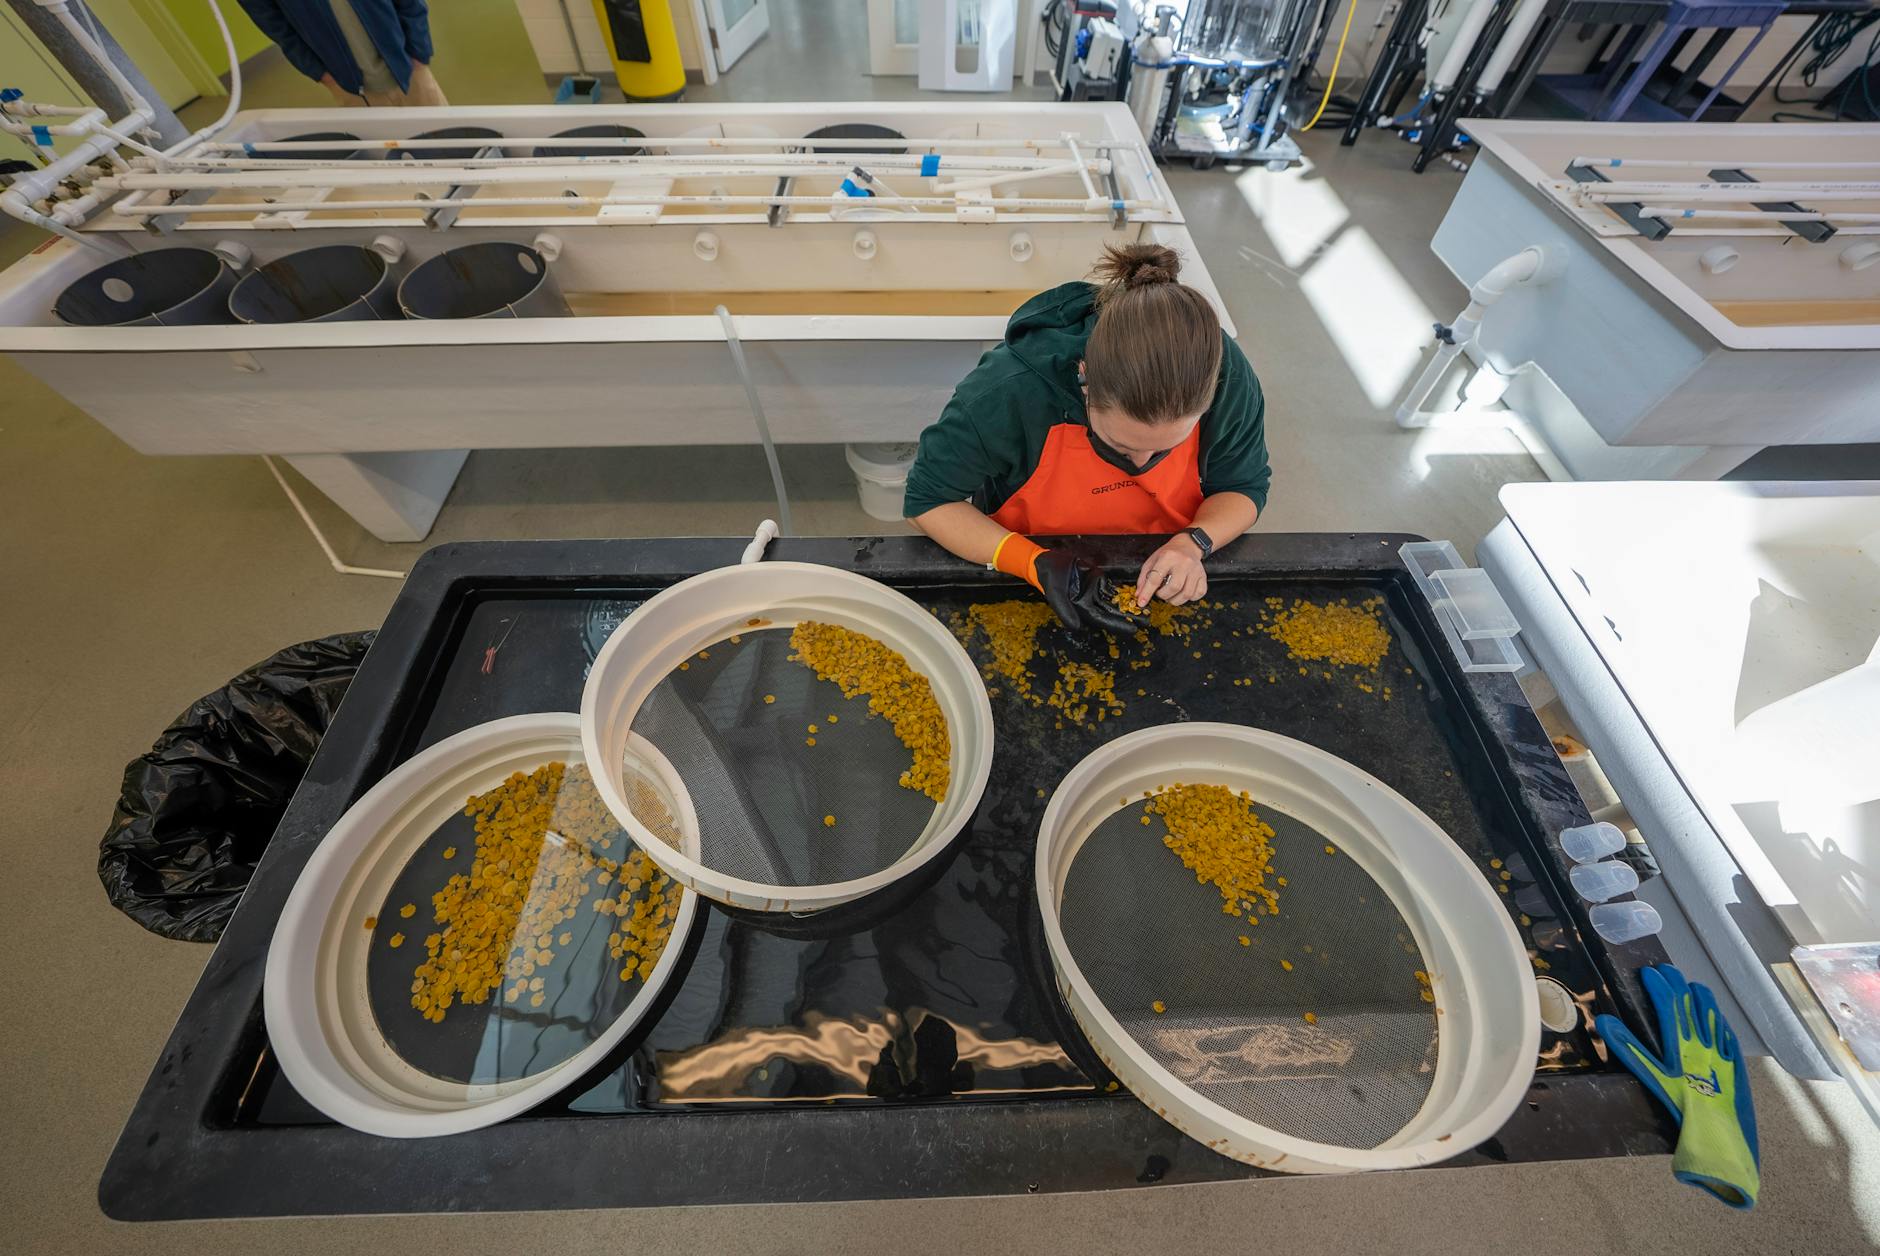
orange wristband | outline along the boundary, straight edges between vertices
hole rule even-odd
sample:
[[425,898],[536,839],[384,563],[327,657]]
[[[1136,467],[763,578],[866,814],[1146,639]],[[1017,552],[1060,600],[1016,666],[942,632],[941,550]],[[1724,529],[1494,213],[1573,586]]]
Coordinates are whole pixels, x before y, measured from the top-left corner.
[[1041,591],[1041,586],[1035,572],[1035,561],[1046,549],[1016,532],[1008,532],[996,548],[991,564],[997,570],[1025,581]]

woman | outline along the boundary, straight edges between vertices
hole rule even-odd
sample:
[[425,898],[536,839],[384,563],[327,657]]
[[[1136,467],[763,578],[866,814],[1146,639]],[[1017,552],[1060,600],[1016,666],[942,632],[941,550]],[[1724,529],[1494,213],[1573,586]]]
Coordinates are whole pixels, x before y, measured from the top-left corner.
[[242,8],[302,74],[323,84],[341,105],[400,106],[442,106],[448,103],[429,66],[433,53],[426,0],[239,0]]
[[1206,594],[1205,559],[1256,522],[1270,481],[1259,383],[1240,349],[1225,335],[1212,305],[1199,291],[1178,283],[1179,255],[1163,245],[1108,246],[1091,283],[1071,282],[1033,297],[1012,316],[1004,338],[958,387],[938,421],[924,431],[907,483],[904,512],[915,526],[955,554],[1025,580],[1041,591],[1067,627],[1126,625],[1108,602],[1111,592],[1095,565],[1027,538],[1088,533],[1169,533],[1171,538],[1145,561],[1136,580],[1139,607],[1158,597],[1179,605]]

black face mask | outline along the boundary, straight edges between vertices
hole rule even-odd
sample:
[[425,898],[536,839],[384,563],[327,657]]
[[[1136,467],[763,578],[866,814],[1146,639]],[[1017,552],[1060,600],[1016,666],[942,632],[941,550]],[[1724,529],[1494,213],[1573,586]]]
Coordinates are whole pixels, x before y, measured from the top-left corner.
[[1103,441],[1086,419],[1086,432],[1093,451],[1107,463],[1132,475],[1145,473],[1165,459],[1172,450],[1155,451],[1144,463],[1137,465],[1129,457]]
[[[1165,459],[1172,450],[1155,451],[1144,463],[1139,465],[1103,440],[1089,422],[1086,414],[1085,425],[1088,438],[1093,451],[1105,462],[1131,475],[1145,473]],[[1080,365],[1077,374],[1077,383],[1081,392],[1086,386],[1086,374]]]

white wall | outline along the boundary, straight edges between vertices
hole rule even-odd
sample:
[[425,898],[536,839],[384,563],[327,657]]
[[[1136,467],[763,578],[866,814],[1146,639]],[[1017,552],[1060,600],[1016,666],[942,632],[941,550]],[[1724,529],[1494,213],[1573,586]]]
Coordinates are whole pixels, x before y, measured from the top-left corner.
[[[545,75],[565,75],[579,72],[575,50],[570,43],[560,5],[565,2],[568,15],[572,18],[580,45],[580,58],[589,74],[614,72],[592,0],[515,0],[537,60]],[[683,65],[687,71],[700,71],[704,42],[693,21],[689,0],[670,0]]]

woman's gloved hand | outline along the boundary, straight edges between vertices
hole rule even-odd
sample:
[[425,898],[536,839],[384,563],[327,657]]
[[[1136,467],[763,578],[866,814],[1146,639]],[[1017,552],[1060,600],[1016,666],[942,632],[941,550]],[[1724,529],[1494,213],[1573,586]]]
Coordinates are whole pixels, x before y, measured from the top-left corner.
[[1047,549],[1016,533],[1008,533],[994,553],[993,565],[999,570],[1024,580],[1042,593],[1062,624],[1073,632],[1097,628],[1123,635],[1134,633],[1136,627],[1115,605],[1115,586],[1094,563],[1060,550]]

